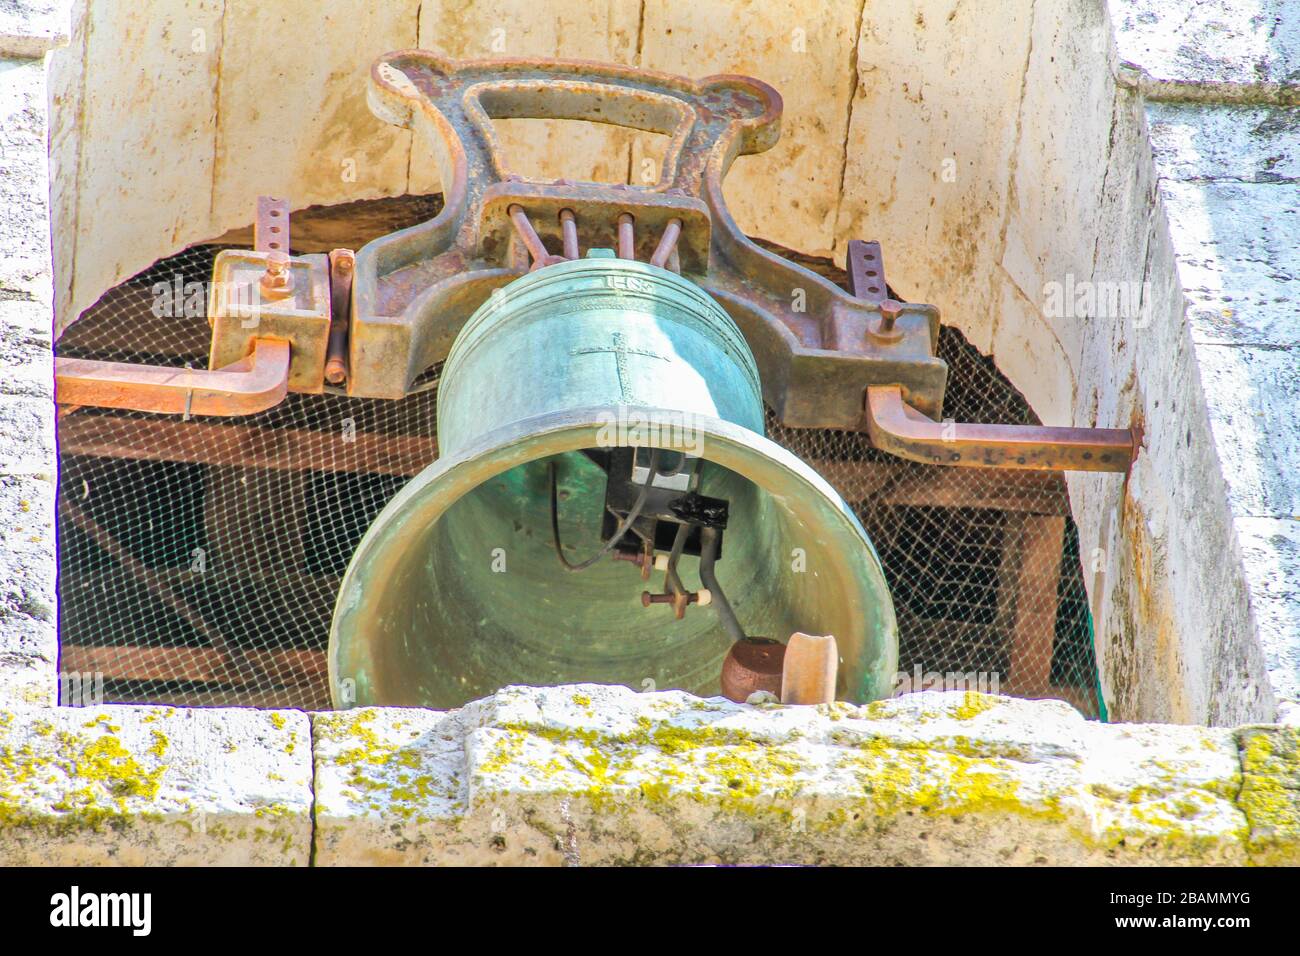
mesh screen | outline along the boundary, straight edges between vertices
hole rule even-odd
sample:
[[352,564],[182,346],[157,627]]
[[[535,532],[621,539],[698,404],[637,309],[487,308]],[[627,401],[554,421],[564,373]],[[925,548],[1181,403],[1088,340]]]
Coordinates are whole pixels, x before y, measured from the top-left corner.
[[[401,401],[350,399],[341,394],[292,395],[280,406],[259,415],[224,421],[82,408],[59,419],[59,500],[61,672],[102,676],[106,701],[328,708],[325,649],[335,594],[355,546],[388,499],[436,456],[436,368]],[[817,468],[853,507],[878,549],[894,596],[900,635],[900,691],[942,686],[1065,699],[1090,716],[1097,712],[1095,663],[1077,539],[1061,475],[939,468],[896,460],[872,448],[863,433],[781,428],[769,414],[769,435]],[[203,245],[173,255],[110,291],[65,332],[56,349],[63,356],[205,368],[209,337],[205,294],[218,245]],[[1037,424],[1033,411],[1008,381],[953,328],[942,328],[939,351],[951,368],[944,415],[958,421]],[[320,245],[296,252],[358,246],[376,234],[427,219],[434,208],[427,199],[385,214],[369,233],[346,224],[366,220],[365,203],[316,222]],[[843,285],[845,276],[830,263],[777,250]]]

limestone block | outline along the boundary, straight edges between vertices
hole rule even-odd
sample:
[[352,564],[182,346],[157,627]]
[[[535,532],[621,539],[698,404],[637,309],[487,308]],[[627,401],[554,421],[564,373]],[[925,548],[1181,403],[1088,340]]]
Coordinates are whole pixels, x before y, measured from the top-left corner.
[[[1069,367],[1077,367],[1084,347],[1085,321],[1134,321],[1131,308],[1113,307],[1110,296],[1098,296],[1097,283],[1108,283],[1107,288],[1141,286],[1141,257],[1109,263],[1115,274],[1099,274],[1093,266],[1102,233],[1112,243],[1130,231],[1145,232],[1145,220],[1100,219],[1112,146],[1124,113],[1107,66],[1109,49],[1104,10],[1095,4],[1075,8],[1079,16],[1062,17],[1059,3],[1035,6],[1031,42],[1018,118],[1017,148],[1009,161],[1008,209],[1000,264],[1022,293],[1047,319]],[[1012,322],[1010,340],[994,344],[994,358],[1013,362],[1016,323]],[[1069,291],[1091,287],[1092,301]],[[1030,381],[1008,373],[1024,389]]]
[[49,148],[50,214],[53,253],[54,301],[59,331],[75,316],[70,316],[75,254],[79,233],[77,221],[78,185],[81,151],[83,146],[82,123],[84,119],[87,0],[73,0],[70,13],[71,37],[68,45],[53,51],[47,60]]
[[1190,304],[1188,312],[1195,341],[1242,345],[1300,345],[1300,202],[1300,193],[1295,186],[1216,182],[1208,183],[1166,182],[1161,187],[1177,255],[1179,274]]
[[1218,456],[1227,481],[1234,514],[1239,517],[1293,517],[1300,514],[1300,476],[1293,465],[1300,457],[1300,424],[1294,412],[1300,405],[1300,348],[1235,347],[1215,345],[1198,345],[1196,351],[1207,398]]
[[15,475],[51,475],[56,471],[54,414],[54,407],[49,398],[43,397],[0,395],[0,474]]
[[[1,475],[0,480],[0,514],[5,515],[0,527],[0,629],[9,617],[20,616],[53,626],[56,621],[55,580],[56,576],[54,502],[55,490],[53,480],[26,476]],[[50,648],[41,646],[39,654],[49,661],[55,660]],[[13,651],[17,649],[0,639],[0,650]]]
[[315,769],[316,864],[423,865],[458,858],[457,848],[451,845],[465,814],[466,787],[464,731],[460,713],[401,708],[372,708],[311,715]]
[[1167,102],[1151,102],[1145,108],[1156,161],[1163,177],[1188,181],[1222,180],[1263,183],[1294,182],[1300,179],[1300,112],[1290,108]]
[[1138,74],[1135,80],[1149,97],[1208,100],[1234,98],[1250,103],[1296,95],[1300,63],[1300,26],[1290,0],[1212,0],[1196,3],[1170,3],[1165,0],[1110,0],[1109,7],[1122,61]]
[[46,142],[46,88],[43,63],[39,60],[0,59],[0,208],[5,212],[0,218],[0,248],[5,253],[0,259],[0,299],[25,299],[45,303],[53,301],[50,268]]
[[[102,38],[88,45],[85,63],[81,153],[79,161],[75,285],[64,320],[93,303],[103,291],[181,246],[220,233],[211,226],[212,189],[218,108],[218,66],[223,54],[222,0],[189,0],[182,4],[153,0],[141,4],[89,3],[87,36]],[[274,148],[274,138],[267,138],[267,149]]]
[[[16,653],[0,650],[0,707],[21,706],[54,707],[59,700],[59,683],[55,665],[30,654]],[[9,621],[4,621],[4,635],[0,640],[8,643],[15,640]],[[28,622],[20,622],[16,627],[33,626]]]
[[912,695],[859,708],[841,703],[815,707],[749,706],[673,692],[639,694],[625,688],[577,685],[552,688],[512,687],[451,713],[381,708],[315,716],[318,862],[501,863],[923,863],[1244,862],[1245,818],[1232,802],[1240,780],[1235,741],[1228,732],[1200,729],[1090,725],[1068,705],[960,693]]
[[784,99],[781,139],[769,152],[737,160],[726,182],[725,199],[742,230],[815,255],[829,255],[833,246],[846,149],[854,149],[849,134],[849,112],[857,79],[851,69],[862,19],[862,3],[852,0],[808,4],[792,0],[731,0],[709,3],[675,0],[671,3],[645,4],[640,66],[699,77],[723,72],[754,76],[773,86]]
[[990,351],[996,312],[1002,296],[988,278],[999,256],[1010,181],[1008,172],[1017,143],[1020,103],[1027,65],[1032,4],[1020,0],[999,5],[996,22],[976,6],[943,2],[866,5],[856,55],[857,82],[853,100],[837,226],[835,258],[842,261],[849,239],[880,239],[889,283],[905,298],[937,304],[946,323],[957,325],[982,352]]
[[68,42],[69,28],[68,0],[19,0],[0,4],[0,56],[10,56],[18,58],[39,58],[52,48]]
[[336,203],[406,193],[411,134],[376,119],[366,104],[369,66],[382,53],[417,46],[418,0],[375,4],[352,0],[327,0],[310,4],[228,3],[220,29],[230,42],[224,45],[220,66],[221,100],[216,132],[217,151],[214,178],[215,233],[252,223],[258,194],[284,195],[296,210],[317,203]]
[[52,402],[54,375],[50,308],[48,304],[30,300],[0,298],[0,393],[42,398]]
[[1059,324],[1044,316],[1041,305],[1029,299],[1016,283],[998,272],[991,283],[997,294],[995,309],[997,317],[992,333],[992,349],[997,361],[999,371],[1018,386],[1042,422],[1051,425],[1069,425],[1074,415],[1076,382],[1074,371],[1062,340]]
[[[1281,411],[1291,402],[1287,350],[1192,345],[1186,318],[1184,280],[1177,271],[1183,233],[1166,227],[1163,198],[1153,212],[1144,258],[1141,321],[1094,329],[1079,376],[1087,388],[1077,401],[1080,424],[1126,424],[1123,409],[1132,401],[1146,430],[1145,448],[1123,490],[1127,500],[1104,500],[1104,479],[1077,475],[1069,479],[1079,525],[1084,530],[1083,555],[1103,555],[1105,574],[1089,583],[1094,595],[1098,653],[1111,713],[1124,719],[1187,721],[1230,725],[1276,718],[1278,698],[1260,645],[1249,577],[1242,566],[1233,516],[1290,513],[1268,510],[1291,499],[1291,480],[1273,463],[1288,460],[1292,417]],[[1112,536],[1110,543],[1092,544],[1093,527]],[[1119,166],[1113,164],[1107,184],[1119,181]],[[1099,263],[1110,253],[1105,242],[1099,246]],[[1133,184],[1149,189],[1150,173]]]
[[1249,821],[1249,844],[1252,856],[1258,863],[1300,865],[1300,727],[1256,727],[1242,729],[1239,733],[1242,769],[1242,787],[1238,801]]
[[1165,724],[1089,724],[1091,739],[1082,773],[1094,835],[1127,853],[1131,850],[1195,857],[1204,853],[1204,862],[1242,863],[1242,811],[1234,802],[1242,780],[1235,739],[1230,730]]
[[242,709],[178,709],[158,707],[100,706],[0,709],[0,861],[5,865],[238,865],[307,864],[311,845],[311,784],[310,727],[301,712]]
[[[578,0],[546,8],[531,0],[437,0],[420,4],[419,46],[456,58],[515,57],[558,57],[635,65],[639,40],[641,4],[627,0]],[[633,132],[586,122],[509,120],[497,124],[500,146],[508,168],[526,178],[566,178],[605,182],[626,182]],[[431,150],[417,141],[412,146],[409,192],[424,193],[442,189]]]
[[[1271,687],[1279,699],[1280,712],[1287,703],[1291,712],[1300,708],[1300,517],[1280,518],[1239,518],[1236,524],[1250,596],[1251,608]],[[1279,720],[1285,719],[1283,713],[1279,712]]]
[[0,528],[0,705],[54,705],[58,698],[57,664],[58,654],[54,505],[55,491],[52,479],[27,476],[0,475],[0,513],[6,517]]

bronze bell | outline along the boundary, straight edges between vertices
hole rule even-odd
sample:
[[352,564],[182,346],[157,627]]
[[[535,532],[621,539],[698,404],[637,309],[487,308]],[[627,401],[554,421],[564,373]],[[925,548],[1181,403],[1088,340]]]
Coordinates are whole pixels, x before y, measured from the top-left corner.
[[[878,557],[856,517],[832,488],[804,462],[763,436],[764,412],[754,357],[732,319],[698,286],[665,268],[594,252],[587,258],[553,264],[516,280],[483,304],[461,329],[444,364],[438,401],[440,457],[390,501],[363,539],[343,580],[333,622],[328,661],[335,705],[375,704],[455,707],[512,683],[536,685],[586,681],[717,694],[724,656],[735,641],[748,635],[787,637],[796,630],[835,634],[841,652],[837,697],[863,702],[888,694],[897,665],[896,619]],[[647,592],[663,573],[663,597]]]

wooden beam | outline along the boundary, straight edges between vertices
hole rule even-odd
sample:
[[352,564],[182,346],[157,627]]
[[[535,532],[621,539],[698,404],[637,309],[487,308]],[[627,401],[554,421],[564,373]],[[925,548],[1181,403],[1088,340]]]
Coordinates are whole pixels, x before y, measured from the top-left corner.
[[[138,418],[86,413],[65,417],[58,426],[59,448],[65,454],[295,470],[341,471],[413,476],[437,458],[437,441],[432,437],[357,432],[346,440],[342,432]],[[918,466],[903,462],[874,462],[812,459],[807,462],[853,504],[879,495],[878,503],[888,506],[985,508],[1048,515],[1068,515],[1068,494],[1060,474],[1031,472],[1008,473]]]
[[1064,544],[1065,518],[1056,516],[1028,515],[1009,515],[1003,542],[1003,562],[999,574],[999,622],[1005,628],[1010,672],[1004,684],[1006,692],[1015,696],[1050,696],[1050,674],[1058,606],[1057,596]]
[[346,435],[342,432],[219,424],[171,419],[148,419],[84,413],[67,416],[58,423],[58,442],[62,454],[221,465],[233,465],[290,471],[305,470],[370,473],[413,477],[438,456],[435,438],[359,433]]
[[313,711],[333,709],[327,688],[323,682],[318,687],[300,687],[277,690],[237,689],[212,689],[177,691],[171,690],[158,694],[134,691],[128,687],[106,690],[105,697],[114,703],[154,704],[178,707],[247,707],[271,709],[297,709]]
[[[126,645],[96,646],[66,644],[61,647],[60,669],[67,672],[102,673],[106,680],[147,682],[176,681],[207,683],[238,683],[242,679],[256,680],[256,675],[232,673],[222,652],[212,648],[139,646]],[[325,653],[319,650],[303,649],[258,649],[244,651],[244,656],[277,682],[287,687],[312,687],[326,684],[328,679]]]
[[872,499],[880,505],[949,508],[979,508],[1049,515],[1069,515],[1069,498],[1063,475],[1054,472],[1002,471],[987,469],[960,469],[922,465],[901,461],[876,462],[813,458],[806,461],[852,504]]

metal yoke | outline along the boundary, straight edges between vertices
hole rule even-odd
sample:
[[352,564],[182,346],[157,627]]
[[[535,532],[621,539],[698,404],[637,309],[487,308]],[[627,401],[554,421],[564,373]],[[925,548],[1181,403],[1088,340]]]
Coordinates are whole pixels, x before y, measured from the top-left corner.
[[[933,416],[940,413],[948,369],[934,354],[940,317],[932,305],[902,304],[889,341],[868,334],[880,321],[880,301],[852,296],[824,278],[762,249],[741,233],[723,202],[722,181],[735,156],[766,151],[778,140],[782,100],[771,86],[746,76],[712,76],[699,81],[648,71],[580,61],[509,59],[456,62],[426,51],[399,51],[380,58],[372,69],[369,102],[376,116],[416,132],[433,149],[442,173],[445,207],[435,219],[366,244],[357,254],[349,360],[349,394],[399,399],[423,371],[443,359],[464,321],[490,293],[528,271],[529,256],[512,226],[510,209],[520,207],[554,249],[564,242],[560,211],[574,211],[580,246],[611,245],[622,216],[630,215],[636,224],[635,258],[650,259],[654,238],[678,219],[677,260],[681,274],[700,285],[732,316],[756,356],[766,402],[787,426],[861,429],[866,386],[898,384],[909,404]],[[650,187],[525,180],[505,168],[491,119],[519,117],[597,121],[671,136],[657,183]]]

